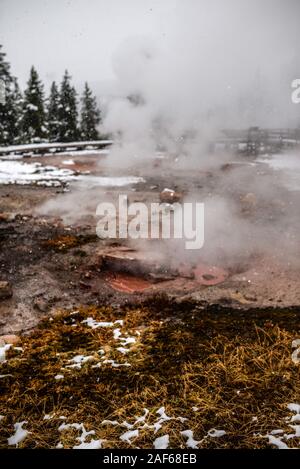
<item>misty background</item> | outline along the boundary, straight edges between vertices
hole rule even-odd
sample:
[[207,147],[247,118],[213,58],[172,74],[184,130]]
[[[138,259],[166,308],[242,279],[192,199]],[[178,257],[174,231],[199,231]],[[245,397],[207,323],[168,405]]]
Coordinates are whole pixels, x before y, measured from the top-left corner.
[[[168,170],[210,170],[213,160],[207,153],[207,144],[221,129],[256,126],[265,127],[300,127],[300,107],[291,102],[291,82],[300,75],[299,51],[300,45],[300,0],[130,0],[90,1],[76,0],[28,0],[22,3],[16,0],[0,0],[0,40],[12,65],[12,71],[25,86],[30,67],[33,63],[48,87],[53,80],[59,80],[67,67],[77,88],[83,87],[83,81],[88,81],[96,93],[103,112],[103,131],[113,135],[115,140],[105,164],[121,173],[123,165],[133,169],[138,158],[145,173],[146,160],[154,156],[159,146],[170,155],[188,156],[179,162],[174,158]],[[298,259],[298,206],[276,204],[277,218],[261,216],[258,225],[240,215],[239,197],[258,201],[264,206],[273,206],[281,182],[258,172],[250,173],[246,166],[231,173],[224,172],[214,184],[215,197],[201,198],[208,206],[209,256],[216,257],[216,246],[221,245],[227,255],[261,250],[269,252],[287,245],[284,254],[287,260]],[[60,208],[77,205],[78,192],[64,198],[64,206],[58,201]],[[83,214],[91,198],[80,193]],[[199,190],[190,187],[191,199],[199,200]],[[49,201],[51,206],[43,207],[46,211],[57,209],[56,202]],[[235,187],[238,195],[232,202],[231,187]],[[235,226],[234,237],[231,226]],[[162,172],[158,167],[156,175]]]
[[[146,138],[153,121],[166,128],[171,137],[201,126],[203,133],[215,127],[272,126],[300,126],[300,109],[291,102],[291,82],[300,75],[299,50],[300,31],[299,27],[300,5],[298,0],[192,0],[181,1],[171,0],[109,0],[50,0],[0,0],[0,40],[22,87],[28,79],[30,66],[34,64],[47,87],[54,80],[59,80],[65,69],[69,70],[77,87],[82,88],[84,80],[89,82],[108,113],[104,123],[106,130],[129,134],[127,139]],[[141,97],[138,111],[124,98],[134,94]]]

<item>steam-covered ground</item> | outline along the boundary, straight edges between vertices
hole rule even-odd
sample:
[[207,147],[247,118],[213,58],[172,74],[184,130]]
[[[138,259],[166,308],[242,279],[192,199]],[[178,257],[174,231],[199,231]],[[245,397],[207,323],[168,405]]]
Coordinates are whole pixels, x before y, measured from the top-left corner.
[[[263,156],[257,160],[252,157],[224,155],[196,168],[173,158],[159,155],[151,161],[122,170],[108,164],[108,158],[92,155],[72,154],[17,160],[18,165],[32,165],[21,173],[36,175],[36,180],[17,185],[4,183],[0,186],[0,251],[1,280],[10,282],[13,295],[0,301],[0,333],[21,335],[20,343],[9,346],[2,338],[0,378],[1,385],[0,414],[1,447],[17,444],[21,447],[118,447],[228,447],[298,446],[299,442],[299,384],[297,340],[299,336],[298,312],[300,300],[298,155]],[[200,253],[186,253],[181,244],[100,240],[95,233],[97,204],[104,200],[116,200],[120,192],[128,195],[130,201],[157,202],[161,191],[167,186],[183,194],[183,200],[206,202],[206,244]],[[146,283],[134,293],[118,288],[118,272],[111,272],[103,261],[104,255],[115,253],[122,260],[124,248],[131,249],[131,258],[137,252],[146,258],[156,256],[170,268],[166,277],[152,278],[144,271],[135,277]],[[195,278],[173,274],[182,265],[208,266],[216,276],[215,284],[207,285]],[[11,162],[2,162],[2,172],[11,173]],[[49,184],[48,175],[54,172],[55,185]],[[224,278],[218,281],[218,269],[225,271]]]

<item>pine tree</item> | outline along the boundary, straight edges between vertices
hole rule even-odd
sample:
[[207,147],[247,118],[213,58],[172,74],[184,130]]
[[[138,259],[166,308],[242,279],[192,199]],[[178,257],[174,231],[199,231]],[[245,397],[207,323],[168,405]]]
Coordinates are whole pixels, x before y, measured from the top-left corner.
[[18,144],[22,143],[22,126],[23,98],[16,78],[13,78],[13,81],[7,94],[7,105],[8,109],[7,120],[8,144]]
[[10,128],[10,101],[7,99],[10,93],[11,86],[12,82],[12,77],[10,73],[10,66],[6,59],[6,54],[1,51],[2,47],[0,44],[0,94],[1,92],[0,99],[0,144],[5,145],[10,143],[9,126]]
[[55,142],[59,141],[60,133],[60,122],[59,118],[60,118],[59,112],[60,106],[60,101],[59,94],[57,86],[54,81],[51,86],[50,93],[49,102],[47,108],[47,120],[48,136],[50,141]]
[[46,136],[47,130],[45,124],[44,95],[44,88],[34,67],[31,67],[30,76],[25,93],[23,111],[22,125],[25,143],[42,141]]
[[87,83],[85,83],[85,87],[81,101],[82,102],[81,115],[81,124],[80,126],[81,138],[86,141],[91,140],[95,140],[99,139],[99,133],[97,127],[101,121],[101,116],[100,111],[97,106],[96,99],[93,95]]
[[66,142],[75,141],[79,138],[78,121],[77,98],[77,94],[74,88],[71,84],[71,77],[66,70],[64,75],[60,90],[60,96],[59,111],[58,113],[60,126],[59,131],[59,140],[62,142]]

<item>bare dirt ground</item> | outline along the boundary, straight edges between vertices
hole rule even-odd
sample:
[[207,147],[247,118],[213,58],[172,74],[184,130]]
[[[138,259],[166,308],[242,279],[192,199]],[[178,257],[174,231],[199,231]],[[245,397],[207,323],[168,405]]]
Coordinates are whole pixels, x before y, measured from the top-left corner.
[[[123,275],[136,273],[125,259],[139,256],[139,243],[127,255],[123,248],[133,247],[127,240],[100,240],[96,235],[96,222],[95,212],[98,203],[104,199],[116,200],[121,189],[90,187],[80,191],[73,189],[69,192],[64,192],[64,188],[7,185],[0,187],[1,212],[5,214],[0,221],[0,257],[1,273],[0,280],[11,282],[13,290],[13,297],[0,302],[0,332],[4,334],[30,330],[42,318],[64,308],[72,308],[79,304],[120,304],[138,301],[142,298],[164,292],[177,300],[191,298],[200,304],[219,304],[241,309],[294,307],[300,304],[300,280],[299,269],[279,258],[275,253],[247,252],[240,258],[224,258],[218,266],[212,266],[203,260],[198,261],[198,267],[204,276],[213,273],[212,283],[196,276],[180,275],[179,267],[175,276],[174,270],[166,268],[166,275],[155,276],[143,269],[143,252],[141,257],[139,277],[147,280],[149,284],[143,284],[142,293],[138,287],[130,289],[118,288],[116,276],[120,275],[120,282],[131,282]],[[146,182],[122,189],[122,193],[127,193],[130,202],[159,202],[159,192],[165,187],[170,187],[187,193],[197,187],[200,199],[216,189],[218,176],[200,172],[194,180],[192,174],[178,174],[174,185],[174,177],[163,171],[159,177],[150,176]],[[283,192],[281,196],[281,206],[299,203],[299,195]],[[278,203],[274,201],[275,208],[262,205],[255,208],[255,217],[260,216],[260,210],[266,218],[269,212],[276,212]],[[42,162],[47,166],[57,158],[57,166],[68,160],[64,157],[52,156]],[[159,245],[149,242],[147,258],[155,257]],[[103,260],[108,253],[118,259],[110,267]],[[89,156],[85,167],[93,172],[96,159]],[[52,209],[39,211],[42,205],[49,200],[55,201]],[[107,270],[113,270],[115,281],[112,289],[112,277],[107,275]],[[88,201],[76,211],[82,199]],[[229,196],[232,189],[229,185],[225,190]],[[82,163],[82,157],[77,157],[76,165]],[[171,265],[173,252],[166,262]],[[126,265],[119,267],[123,257]],[[65,203],[67,209],[61,210]],[[249,173],[254,172],[250,166]],[[245,213],[248,218],[253,215]]]

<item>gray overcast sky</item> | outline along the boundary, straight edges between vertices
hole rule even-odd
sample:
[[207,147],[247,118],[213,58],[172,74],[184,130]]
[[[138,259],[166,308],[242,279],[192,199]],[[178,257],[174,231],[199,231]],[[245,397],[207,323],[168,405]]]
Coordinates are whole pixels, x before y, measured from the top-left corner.
[[[0,0],[0,40],[11,64],[13,73],[18,77],[22,86],[27,80],[30,67],[33,63],[48,86],[52,80],[60,80],[65,68],[69,70],[76,85],[82,86],[84,80],[88,80],[96,91],[105,90],[105,85],[113,76],[112,57],[116,49],[130,36],[152,35],[160,46],[169,45],[169,50],[177,55],[173,61],[175,75],[179,67],[185,67],[189,76],[196,75],[193,71],[201,57],[206,58],[203,67],[210,65],[216,76],[223,70],[214,66],[214,61],[223,65],[223,60],[235,54],[241,56],[232,63],[237,69],[236,75],[244,66],[240,61],[252,54],[253,68],[268,68],[277,63],[275,70],[282,69],[299,57],[300,47],[300,0],[84,0]],[[124,55],[128,68],[133,59],[130,54]],[[184,55],[191,55],[190,64],[184,65]]]
[[114,51],[125,38],[131,35],[150,34],[164,34],[164,23],[168,18],[176,2],[172,1],[148,0],[15,0],[0,0],[0,41],[11,63],[13,73],[18,76],[22,85],[27,79],[30,67],[33,63],[40,72],[43,79],[48,83],[55,79],[59,81],[64,70],[68,68],[76,83],[80,83],[86,79],[92,82],[111,79],[112,75],[111,58]]

